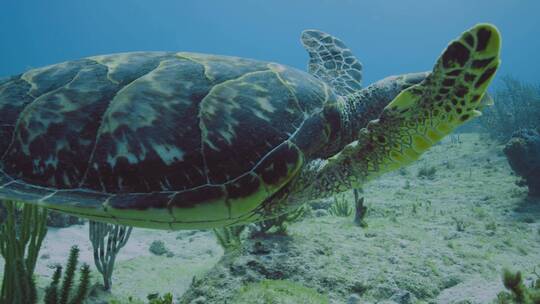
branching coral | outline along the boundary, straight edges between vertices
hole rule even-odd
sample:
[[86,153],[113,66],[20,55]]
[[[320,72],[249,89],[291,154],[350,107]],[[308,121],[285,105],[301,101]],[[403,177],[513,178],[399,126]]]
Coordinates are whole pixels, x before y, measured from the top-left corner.
[[0,301],[2,303],[25,304],[37,302],[37,297],[33,274],[39,251],[43,240],[47,232],[46,222],[47,218],[47,211],[34,205],[24,205],[19,210],[16,202],[7,201],[3,203],[5,208],[6,216],[3,223],[0,226],[0,252],[5,261],[4,271]]
[[125,246],[131,234],[132,227],[120,225],[114,225],[100,222],[90,221],[89,230],[89,236],[93,247],[94,255],[94,260],[96,267],[103,277],[105,290],[110,290],[112,283],[112,275],[116,258],[117,255],[121,248]]
[[506,269],[503,272],[503,277],[502,277],[505,288],[510,291],[510,293],[506,292],[499,293],[498,298],[498,302],[501,304],[508,304],[512,303],[527,304],[540,304],[540,276],[535,272],[537,278],[529,285],[531,286],[526,286],[523,282],[522,276],[521,272],[512,272]]

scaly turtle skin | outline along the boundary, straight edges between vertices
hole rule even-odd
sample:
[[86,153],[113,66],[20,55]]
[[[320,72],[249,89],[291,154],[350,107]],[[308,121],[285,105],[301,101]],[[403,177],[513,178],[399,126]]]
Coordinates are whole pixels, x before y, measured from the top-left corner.
[[414,161],[428,148],[459,125],[479,114],[482,97],[499,64],[499,34],[494,27],[482,23],[464,33],[459,40],[452,42],[440,58],[431,74],[422,73],[390,77],[361,90],[361,65],[346,46],[336,38],[318,31],[305,31],[302,40],[310,55],[309,74],[283,65],[239,58],[191,53],[131,53],[93,57],[33,70],[0,82],[0,199],[18,200],[93,219],[142,227],[172,229],[217,227],[255,221],[280,214],[307,200],[344,191],[362,184],[372,178]]

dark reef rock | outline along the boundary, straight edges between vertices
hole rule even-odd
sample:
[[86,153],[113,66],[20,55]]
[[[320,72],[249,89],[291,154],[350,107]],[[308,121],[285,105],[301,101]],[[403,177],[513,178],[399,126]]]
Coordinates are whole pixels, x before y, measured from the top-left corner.
[[511,167],[517,175],[521,176],[525,181],[529,189],[529,195],[534,196],[540,196],[540,135],[537,131],[530,129],[523,129],[515,132],[504,148],[504,152]]
[[263,237],[255,237],[244,241],[241,250],[224,255],[220,262],[209,272],[202,277],[194,278],[190,287],[182,297],[180,303],[191,304],[198,296],[203,296],[207,299],[207,303],[232,303],[231,300],[241,287],[248,283],[259,282],[266,279],[279,280],[288,280],[300,283],[305,286],[319,291],[320,293],[343,299],[347,298],[351,293],[360,293],[365,291],[366,287],[360,283],[361,279],[353,280],[324,274],[325,260],[320,258],[321,255],[330,255],[332,250],[323,244],[319,246],[307,246],[304,242],[289,236],[279,235],[267,235]]
[[65,214],[49,210],[47,217],[47,226],[52,227],[59,228],[63,228],[68,227],[74,225],[83,224],[84,221],[80,218],[75,216]]

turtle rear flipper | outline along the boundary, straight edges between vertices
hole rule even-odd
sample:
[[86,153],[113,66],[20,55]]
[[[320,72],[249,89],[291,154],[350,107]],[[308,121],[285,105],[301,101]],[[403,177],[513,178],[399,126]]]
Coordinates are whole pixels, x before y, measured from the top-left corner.
[[499,65],[500,37],[496,28],[487,24],[479,24],[467,31],[457,40],[451,42],[439,58],[432,72],[424,81],[401,92],[383,111],[379,118],[370,122],[366,128],[361,130],[358,140],[346,146],[341,152],[330,158],[320,170],[309,194],[313,197],[346,190],[346,188],[356,187],[386,172],[393,171],[418,159],[421,154],[455,129],[472,118],[481,115],[479,111],[485,104],[482,98]]
[[332,87],[336,93],[343,96],[354,93],[361,89],[362,73],[362,65],[347,46],[339,39],[328,34],[317,30],[304,30],[301,37],[302,43],[308,52],[310,57],[308,67],[309,73],[323,81]]

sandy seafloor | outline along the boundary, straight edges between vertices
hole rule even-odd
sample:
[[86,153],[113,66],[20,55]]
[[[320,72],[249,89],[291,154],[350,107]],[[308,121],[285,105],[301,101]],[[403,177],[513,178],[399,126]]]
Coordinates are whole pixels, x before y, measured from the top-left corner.
[[[287,242],[294,244],[295,257],[279,256],[273,258],[271,267],[282,267],[284,277],[329,295],[331,303],[346,303],[352,298],[358,299],[359,303],[490,303],[503,288],[500,277],[502,267],[522,270],[527,280],[533,278],[532,272],[535,266],[540,266],[540,199],[527,198],[527,189],[516,185],[517,177],[513,175],[502,152],[502,146],[477,134],[461,134],[459,143],[452,143],[448,138],[425,154],[419,161],[403,170],[382,177],[365,186],[365,198],[370,209],[367,219],[369,227],[365,229],[353,226],[352,217],[310,216],[289,226],[289,236],[285,237]],[[145,299],[147,294],[172,292],[177,300],[188,289],[194,276],[204,281],[204,274],[212,269],[224,254],[211,231],[162,231],[135,228],[128,243],[118,256],[113,279],[113,286],[111,295],[101,293],[92,299],[91,303],[107,303],[111,298],[127,303],[129,297]],[[56,263],[64,263],[70,246],[76,243],[81,249],[81,260],[92,265],[94,282],[102,279],[93,264],[87,224],[58,229],[50,228],[41,252],[36,271],[40,290],[45,287],[53,272],[50,266]],[[210,274],[205,292],[206,303],[223,303],[241,284],[222,274],[223,282],[217,282]],[[148,251],[153,240],[163,240],[174,257],[156,256]],[[435,166],[437,170],[434,179],[420,178],[416,175],[419,168]],[[464,222],[464,229],[457,230],[457,222]],[[353,291],[348,286],[362,285]],[[244,255],[243,260],[252,258]]]

